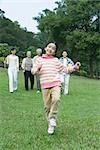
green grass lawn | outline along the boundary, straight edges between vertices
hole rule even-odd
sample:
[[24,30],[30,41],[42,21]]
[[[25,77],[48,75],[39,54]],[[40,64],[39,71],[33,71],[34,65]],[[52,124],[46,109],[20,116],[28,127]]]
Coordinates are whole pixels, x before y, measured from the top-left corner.
[[19,74],[18,87],[18,91],[11,93],[8,92],[8,85],[7,70],[0,69],[0,150],[100,150],[100,81],[98,80],[87,79],[87,78],[72,76],[70,82],[69,95],[67,96],[62,95],[60,104],[59,108],[58,119],[58,124],[54,135],[48,135],[47,130],[47,124],[43,108],[43,104],[42,97],[41,93],[37,94],[35,88],[34,90],[26,91],[24,89],[24,84],[23,75],[21,71]]

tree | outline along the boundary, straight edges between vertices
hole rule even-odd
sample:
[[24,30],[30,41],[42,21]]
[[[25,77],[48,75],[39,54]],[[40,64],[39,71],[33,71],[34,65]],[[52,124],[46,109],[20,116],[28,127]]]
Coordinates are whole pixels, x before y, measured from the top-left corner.
[[55,40],[59,46],[59,50],[60,48],[62,50],[67,48],[70,53],[72,57],[76,62],[77,59],[82,62],[82,68],[86,70],[90,76],[92,78],[95,74],[95,65],[94,65],[100,57],[100,36],[99,38],[100,29],[99,24],[100,26],[100,1],[80,0],[62,0],[61,2],[57,2],[55,3],[59,6],[52,11],[47,10],[42,13],[36,18],[38,22],[38,28],[43,32],[45,31],[48,35],[50,40],[51,39]]
[[[21,28],[18,22],[19,21],[16,21],[12,22],[8,17],[7,19],[4,15],[4,12],[2,11],[0,11],[0,43],[8,43],[8,45],[13,46],[19,47],[20,52],[21,51],[23,51],[27,48],[32,45],[34,45],[34,43],[33,39],[35,34],[31,32],[28,32],[26,28]],[[2,16],[4,17],[1,17]]]
[[8,44],[4,43],[5,44],[0,43],[0,57],[6,57],[10,52],[10,48]]

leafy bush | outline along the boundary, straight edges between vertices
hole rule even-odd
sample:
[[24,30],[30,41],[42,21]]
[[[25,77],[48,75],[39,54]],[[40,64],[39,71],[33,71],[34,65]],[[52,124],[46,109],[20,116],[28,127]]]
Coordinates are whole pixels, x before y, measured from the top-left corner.
[[0,67],[4,67],[4,62],[5,58],[4,57],[0,57]]

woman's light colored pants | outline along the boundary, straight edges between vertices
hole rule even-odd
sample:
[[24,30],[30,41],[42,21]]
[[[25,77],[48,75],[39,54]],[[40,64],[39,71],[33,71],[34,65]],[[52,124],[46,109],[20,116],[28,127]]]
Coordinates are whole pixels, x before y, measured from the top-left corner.
[[9,91],[12,92],[16,90],[17,90],[17,76],[18,72],[17,69],[12,68],[8,68],[8,72],[9,82]]
[[62,87],[61,87],[64,93],[64,95],[67,95],[69,90],[69,84],[70,74],[61,74],[60,77],[61,77],[61,81]]

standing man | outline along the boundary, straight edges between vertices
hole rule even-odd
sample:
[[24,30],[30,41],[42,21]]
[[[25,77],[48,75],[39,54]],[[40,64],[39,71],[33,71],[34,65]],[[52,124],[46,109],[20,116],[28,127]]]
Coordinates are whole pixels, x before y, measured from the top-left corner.
[[[41,90],[40,81],[40,76],[37,72],[35,75],[36,79],[37,88],[37,92],[38,94]],[[38,55],[34,56],[33,60],[33,64],[37,62],[36,61],[42,54],[42,50],[43,49],[40,48],[36,49],[36,54]]]
[[11,54],[7,56],[6,61],[7,61],[8,69],[9,84],[9,90],[12,94],[16,89],[17,91],[17,77],[19,69],[19,60],[18,56],[14,55],[16,54],[16,49],[14,48],[11,49]]
[[28,92],[29,89],[28,84],[29,77],[30,78],[31,88],[32,89],[33,89],[34,81],[34,75],[31,74],[31,69],[33,66],[33,62],[31,56],[31,51],[27,51],[27,57],[23,59],[21,67],[22,67],[24,74],[25,84],[25,88]]
[[[62,90],[64,93],[64,95],[68,95],[69,85],[70,73],[61,72],[63,73],[60,74],[61,80]],[[69,65],[73,66],[74,64],[74,62],[69,58],[66,56],[68,55],[66,51],[63,51],[62,56],[64,56],[60,58],[60,62],[65,66],[71,66]]]

